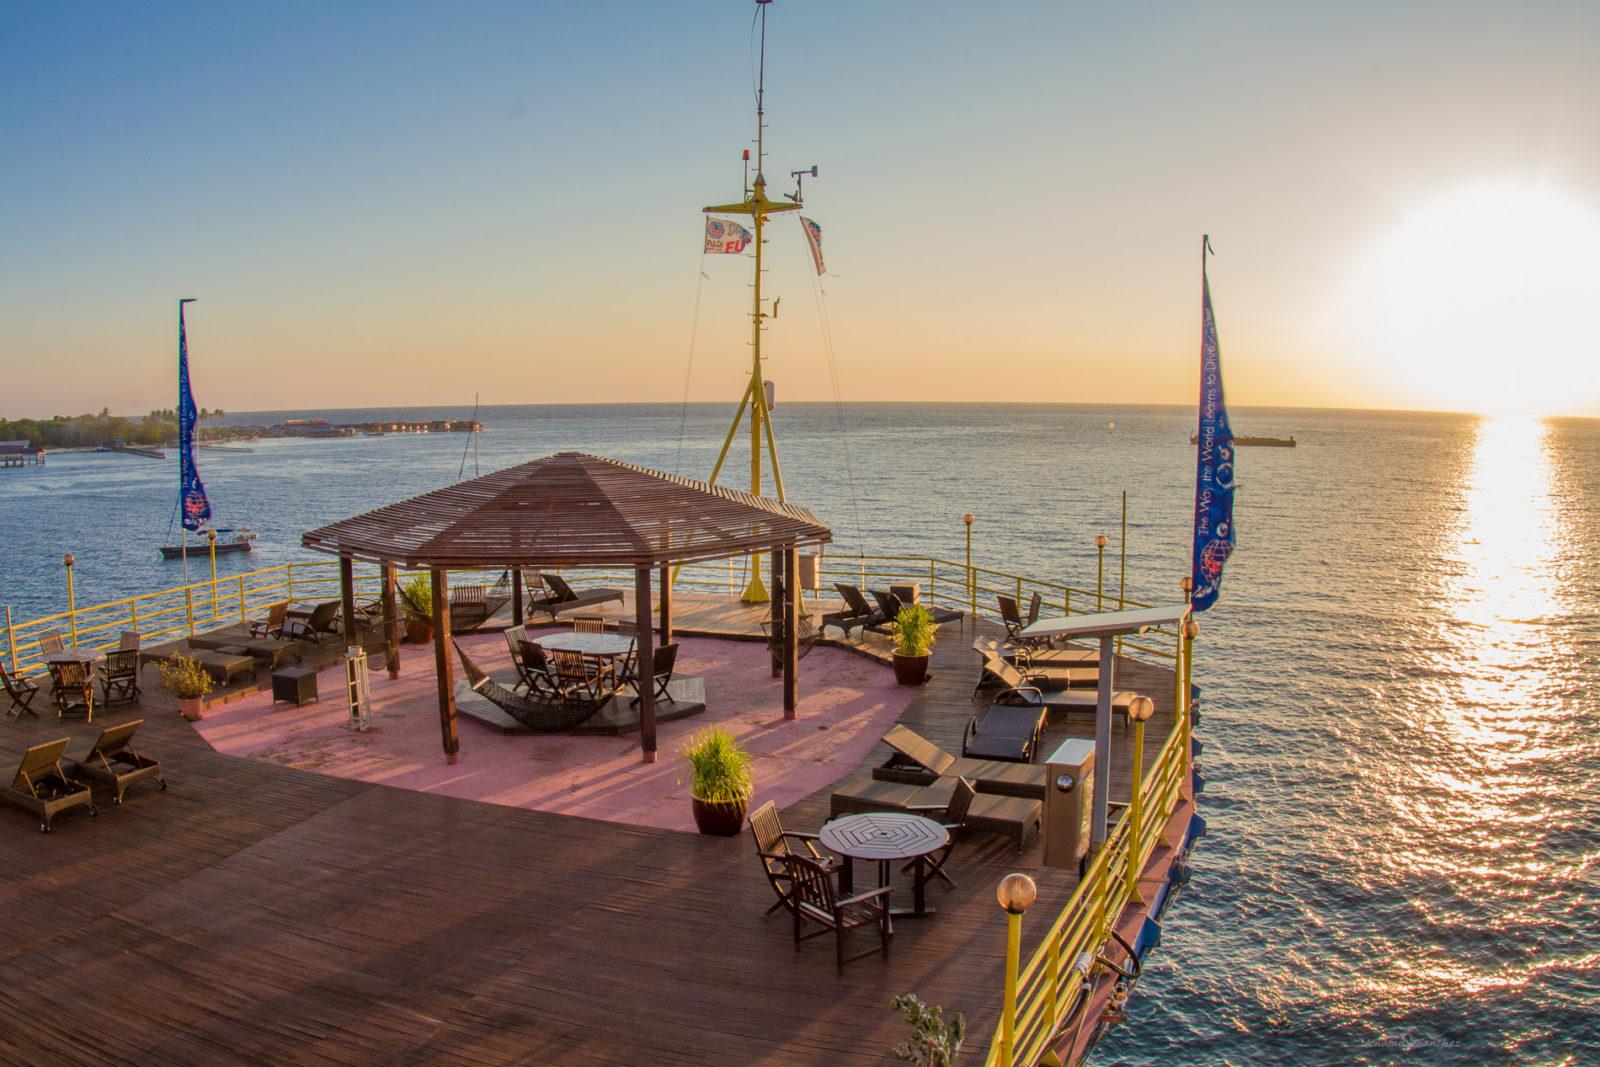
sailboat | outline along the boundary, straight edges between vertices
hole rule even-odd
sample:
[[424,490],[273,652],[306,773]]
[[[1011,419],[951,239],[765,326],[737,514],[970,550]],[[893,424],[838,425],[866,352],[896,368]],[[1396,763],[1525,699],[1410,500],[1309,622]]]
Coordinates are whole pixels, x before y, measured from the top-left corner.
[[[211,525],[213,513],[195,462],[197,411],[190,384],[184,306],[195,298],[184,298],[179,300],[179,396],[178,401],[180,489],[175,518],[181,520],[182,537],[179,544],[165,544],[159,547],[163,558],[184,560],[186,583],[190,532],[198,535],[196,550],[204,554],[230,554],[250,551],[257,535],[248,527],[219,528]],[[215,537],[214,549],[208,541]]]

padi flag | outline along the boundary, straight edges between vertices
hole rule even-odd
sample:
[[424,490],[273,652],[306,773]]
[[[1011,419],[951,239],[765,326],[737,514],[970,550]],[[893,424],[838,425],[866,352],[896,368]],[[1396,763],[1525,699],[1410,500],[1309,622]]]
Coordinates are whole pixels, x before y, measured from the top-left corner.
[[731,221],[707,218],[706,223],[704,252],[708,254],[729,254],[742,253],[752,241],[751,233],[738,224]]
[[1192,609],[1197,612],[1209,608],[1219,596],[1223,568],[1236,543],[1232,512],[1235,485],[1234,438],[1225,405],[1216,328],[1208,284],[1203,271],[1203,312],[1202,357],[1197,442],[1197,463],[1192,566]]
[[821,227],[811,220],[801,216],[799,220],[805,233],[818,275],[825,274],[825,268],[822,247],[822,232]]
[[180,494],[179,503],[183,528],[192,531],[199,530],[211,516],[210,505],[195,463],[195,442],[197,411],[190,385],[183,304],[190,301],[181,300],[180,308],[179,392],[178,405],[180,464]]

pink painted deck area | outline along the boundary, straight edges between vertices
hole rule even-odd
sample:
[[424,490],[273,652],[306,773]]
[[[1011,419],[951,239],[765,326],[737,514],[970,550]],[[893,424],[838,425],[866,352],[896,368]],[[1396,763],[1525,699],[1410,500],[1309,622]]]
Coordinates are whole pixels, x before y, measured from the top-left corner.
[[[905,712],[918,690],[897,686],[891,669],[844,650],[818,646],[800,663],[798,718],[783,720],[781,679],[772,678],[765,643],[682,637],[676,674],[704,678],[707,709],[703,714],[658,726],[659,763],[642,764],[638,736],[502,735],[466,717],[459,717],[460,763],[447,766],[441,747],[436,684],[431,649],[404,648],[402,678],[391,680],[380,670],[371,672],[372,730],[357,734],[347,724],[342,667],[329,668],[318,675],[319,703],[300,708],[272,703],[269,691],[209,710],[196,729],[219,752],[345,778],[509,806],[672,830],[693,831],[683,762],[677,755],[688,735],[713,723],[726,727],[755,758],[756,805],[772,799],[783,809],[853,772],[892,723]],[[503,636],[492,632],[459,639],[469,656],[489,671],[510,666]]]

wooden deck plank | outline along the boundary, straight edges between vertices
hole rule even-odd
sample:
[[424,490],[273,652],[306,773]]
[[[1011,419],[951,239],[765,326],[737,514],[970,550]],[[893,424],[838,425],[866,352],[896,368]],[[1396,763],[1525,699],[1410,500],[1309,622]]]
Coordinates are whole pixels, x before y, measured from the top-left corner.
[[[861,959],[836,978],[830,947],[821,939],[794,951],[787,916],[761,917],[772,898],[744,838],[723,840],[490,805],[339,779],[218,754],[152,692],[149,708],[101,713],[93,727],[47,717],[0,725],[0,760],[8,762],[37,740],[72,733],[77,753],[104,724],[144,715],[143,748],[162,759],[172,786],[164,793],[138,788],[121,809],[103,805],[99,818],[64,816],[47,837],[19,812],[0,812],[0,992],[0,1060],[11,1062],[327,1062],[558,1063],[886,1063],[904,1028],[888,1001],[905,990],[969,1016],[974,1061],[987,1041],[998,1005],[1004,924],[992,888],[1011,869],[1034,873],[1042,891],[1026,929],[1039,930],[1075,887],[1071,873],[1040,869],[1039,845],[1022,854],[997,839],[962,842],[950,866],[960,888],[930,890],[937,917],[898,924],[890,957]],[[998,627],[945,626],[929,682],[903,720],[954,752],[974,707],[972,637]],[[736,632],[755,637],[764,608],[680,595],[675,622],[683,632]],[[1158,703],[1146,754],[1152,760],[1172,724],[1170,671],[1122,660],[1117,687],[1143,690]],[[830,787],[785,809],[786,825],[813,829],[827,814]],[[1129,769],[1126,727],[1113,731],[1112,797],[1127,797]],[[1092,736],[1091,715],[1051,726],[1046,745],[1063,736]],[[879,744],[857,769],[863,775],[888,755]],[[425,658],[410,649],[406,669],[423,669]],[[63,1000],[63,980],[85,992]]]

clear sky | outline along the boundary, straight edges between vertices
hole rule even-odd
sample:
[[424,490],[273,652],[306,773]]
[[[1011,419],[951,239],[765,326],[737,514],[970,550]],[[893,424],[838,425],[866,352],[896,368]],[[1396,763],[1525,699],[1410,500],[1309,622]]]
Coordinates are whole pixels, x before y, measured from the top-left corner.
[[[1600,159],[1600,4],[1132,4],[1095,12],[1081,5],[777,1],[770,10],[768,53],[769,180],[787,190],[787,171],[817,162],[806,211],[824,227],[830,272],[823,280],[844,399],[1191,402],[1197,372],[1200,233],[1213,234],[1212,282],[1232,403],[1600,413]],[[715,3],[418,4],[0,4],[0,415],[142,410],[173,403],[176,298],[189,295],[198,402],[228,409],[488,402],[675,401],[683,395],[699,269],[705,269],[691,393],[696,400],[735,399],[746,364],[748,259],[699,256],[703,206],[740,197],[740,153],[752,138],[751,4]],[[782,399],[832,399],[817,309],[798,225],[782,218],[771,232],[769,290],[784,300],[766,342]]]

